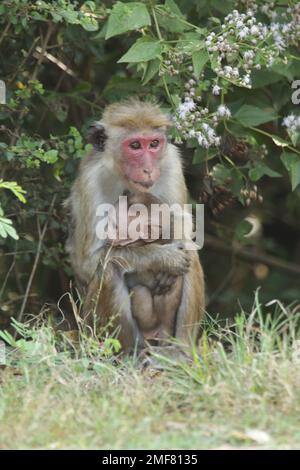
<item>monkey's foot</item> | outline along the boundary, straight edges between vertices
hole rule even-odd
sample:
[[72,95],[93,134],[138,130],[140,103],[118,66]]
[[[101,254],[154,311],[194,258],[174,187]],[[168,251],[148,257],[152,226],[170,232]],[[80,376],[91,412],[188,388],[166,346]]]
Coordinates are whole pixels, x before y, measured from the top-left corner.
[[[171,346],[151,346],[145,349],[140,353],[139,358],[142,368],[149,368],[162,371],[168,369],[173,366],[184,363],[188,363],[192,364],[193,360],[192,355],[185,351],[181,348],[172,344]],[[200,355],[199,357],[200,361],[201,359]]]

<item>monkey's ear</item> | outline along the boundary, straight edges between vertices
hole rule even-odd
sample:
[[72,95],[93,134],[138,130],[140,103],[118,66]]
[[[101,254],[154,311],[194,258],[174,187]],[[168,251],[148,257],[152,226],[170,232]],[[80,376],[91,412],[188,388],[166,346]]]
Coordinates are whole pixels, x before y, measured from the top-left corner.
[[89,143],[91,143],[96,151],[103,152],[105,149],[105,142],[107,138],[106,132],[105,131],[105,127],[99,121],[95,121],[97,122],[92,123],[89,128],[87,134],[87,139]]

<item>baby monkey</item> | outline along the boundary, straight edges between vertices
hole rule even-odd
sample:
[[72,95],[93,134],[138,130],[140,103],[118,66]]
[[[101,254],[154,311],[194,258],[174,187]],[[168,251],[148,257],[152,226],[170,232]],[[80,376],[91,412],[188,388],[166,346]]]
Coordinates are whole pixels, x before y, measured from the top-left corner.
[[[185,257],[182,267],[182,274],[174,276],[168,271],[145,270],[143,266],[136,265],[134,271],[125,273],[125,281],[131,295],[132,314],[145,340],[152,342],[160,341],[175,335],[177,309],[182,295],[183,275],[189,268],[190,259]],[[158,209],[162,207],[162,202],[150,193],[140,193],[134,194],[127,191],[123,196],[127,196],[127,204],[125,208],[118,201],[115,206],[117,214],[115,237],[109,240],[112,246],[116,249],[126,246],[141,246],[151,243],[164,245],[177,243],[184,251],[186,244],[180,240],[175,239],[176,232],[175,228],[176,218],[174,212],[168,210],[166,216]],[[120,221],[127,217],[127,229],[133,226],[138,229],[131,237],[129,231],[120,238]],[[127,208],[127,214],[123,213]]]

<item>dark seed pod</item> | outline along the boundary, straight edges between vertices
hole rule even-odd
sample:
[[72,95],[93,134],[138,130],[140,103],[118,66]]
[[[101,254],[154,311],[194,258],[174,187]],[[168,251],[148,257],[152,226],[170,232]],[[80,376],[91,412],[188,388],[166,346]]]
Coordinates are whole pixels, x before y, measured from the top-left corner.
[[[237,198],[233,195],[231,190],[227,187],[223,185],[218,185],[217,181],[210,174],[206,174],[203,179],[203,188],[200,194],[199,200],[208,206],[214,216],[218,215],[228,207],[234,204]],[[228,183],[231,182],[231,178],[228,179]]]

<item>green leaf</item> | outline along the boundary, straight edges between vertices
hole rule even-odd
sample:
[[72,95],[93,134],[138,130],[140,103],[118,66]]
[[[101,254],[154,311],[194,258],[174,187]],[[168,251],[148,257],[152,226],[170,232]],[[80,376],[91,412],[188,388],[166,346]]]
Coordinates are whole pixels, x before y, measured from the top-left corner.
[[202,163],[209,160],[213,158],[217,155],[218,152],[217,149],[212,148],[210,149],[205,149],[201,147],[197,147],[194,153],[192,162],[193,164],[197,164]]
[[146,62],[157,58],[161,53],[162,47],[159,41],[152,40],[152,39],[147,37],[145,38],[141,38],[136,41],[133,45],[127,52],[126,54],[121,57],[118,61],[118,63],[131,63]]
[[99,32],[93,37],[93,40],[96,41],[101,39],[105,39],[105,38],[107,31],[108,21],[106,21],[103,25]]
[[5,226],[6,230],[6,231],[8,235],[9,236],[14,239],[17,240],[19,239],[19,237],[14,227],[10,224],[9,224]]
[[96,19],[91,17],[85,16],[80,20],[80,23],[85,30],[90,32],[99,30],[98,29],[98,23]]
[[191,35],[193,34],[188,33],[183,35],[182,36],[178,41],[176,45],[176,48],[181,52],[188,54],[193,54],[194,52],[198,52],[202,50],[205,46],[205,41],[199,39],[199,35],[195,35],[197,36],[196,38]]
[[272,121],[278,117],[273,110],[266,110],[250,105],[245,104],[234,114],[234,118],[244,126],[247,127],[257,126],[266,122]]
[[209,56],[206,50],[206,49],[199,51],[195,51],[192,55],[192,60],[193,64],[194,72],[198,79],[205,65],[209,59]]
[[159,5],[159,12],[157,18],[159,25],[167,31],[175,33],[179,33],[191,29],[189,25],[185,24],[182,20],[186,19],[177,5],[174,0],[166,0],[164,5]]
[[0,217],[0,237],[4,238],[8,238],[6,237],[9,236],[16,240],[20,239],[16,231],[12,225],[12,221],[11,220],[4,217]]
[[263,87],[270,84],[275,83],[282,79],[282,76],[278,74],[273,71],[267,70],[254,70],[251,75],[252,83],[252,88],[254,89]]
[[217,164],[213,166],[212,172],[213,176],[219,184],[223,184],[224,183],[226,179],[231,177],[231,169],[220,163]]
[[294,133],[288,132],[290,138],[294,147],[295,147],[299,144],[298,143],[300,137],[300,133],[298,132]]
[[147,67],[143,78],[143,85],[146,85],[159,71],[160,61],[157,59],[150,61],[147,63]]
[[60,16],[64,18],[67,23],[72,24],[77,24],[79,23],[78,16],[78,12],[70,9],[60,9],[58,13]]
[[294,153],[290,152],[283,152],[280,158],[285,167],[289,173],[290,178],[292,187],[293,192],[299,184],[300,182],[300,156]]
[[50,164],[52,164],[56,162],[58,158],[58,151],[54,149],[46,152],[45,153],[42,158],[42,160]]
[[281,177],[282,175],[272,169],[263,163],[257,163],[256,166],[249,171],[249,176],[252,181],[257,181],[264,176],[267,176],[275,178],[276,177]]
[[276,145],[280,147],[285,147],[289,145],[289,143],[285,140],[278,136],[274,135],[270,136],[275,144]]
[[221,0],[210,0],[212,1],[207,4],[209,4],[218,11],[224,14],[225,15],[229,13],[234,7],[234,2],[231,0],[225,0],[227,1]]
[[183,15],[180,9],[177,4],[176,4],[174,0],[166,0],[165,2],[165,6],[173,13],[180,17],[183,17]]
[[138,29],[142,27],[151,25],[151,19],[147,9],[145,5],[141,3],[137,2],[128,3],[124,4],[124,3],[119,2],[115,4],[109,17],[105,39],[108,39],[112,37],[129,31]]
[[[26,203],[26,198],[25,200],[24,194],[26,194],[26,191],[20,186],[19,186],[17,182],[13,181],[3,181],[3,179],[0,179],[0,188],[2,188],[10,190],[21,202]],[[1,213],[0,211],[0,215],[2,215]]]
[[6,343],[10,345],[10,346],[15,348],[17,345],[17,343],[13,336],[8,332],[6,330],[2,331],[0,329],[0,338],[4,340]]
[[281,63],[276,64],[276,63],[272,65],[272,71],[274,74],[275,75],[279,74],[284,77],[285,77],[290,81],[292,81],[294,77],[294,75],[293,70],[291,70],[288,63],[285,63],[284,65]]

